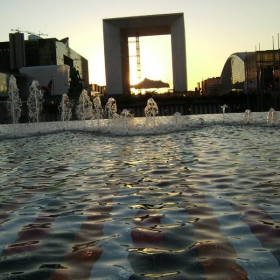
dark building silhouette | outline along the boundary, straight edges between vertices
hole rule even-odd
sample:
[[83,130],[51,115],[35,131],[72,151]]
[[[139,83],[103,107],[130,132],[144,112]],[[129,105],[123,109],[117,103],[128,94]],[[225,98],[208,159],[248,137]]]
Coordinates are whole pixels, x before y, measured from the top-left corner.
[[257,90],[272,91],[279,91],[279,74],[280,54],[279,50],[267,50],[265,51],[259,51],[252,53],[246,57],[245,64],[245,69],[247,78],[246,81],[247,81],[246,85],[248,90],[254,90],[259,89]]
[[9,34],[9,42],[0,42],[0,72],[9,73],[18,73],[18,69],[22,67],[40,66],[57,65],[68,65],[72,68],[74,68],[79,71],[80,76],[84,81],[84,86],[88,88],[89,84],[88,61],[83,57],[69,47],[69,38],[65,38],[61,40],[54,38],[44,39],[38,36],[30,35],[28,40],[24,40],[24,33],[17,33]]

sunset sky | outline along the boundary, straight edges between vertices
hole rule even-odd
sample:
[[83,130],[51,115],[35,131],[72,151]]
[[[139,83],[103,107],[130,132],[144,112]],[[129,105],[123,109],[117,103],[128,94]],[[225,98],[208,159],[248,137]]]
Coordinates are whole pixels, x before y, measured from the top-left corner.
[[[188,89],[193,90],[202,79],[220,76],[224,63],[231,54],[237,52],[253,51],[260,46],[261,50],[272,49],[272,39],[274,35],[274,45],[278,50],[278,33],[280,33],[280,0],[237,0],[233,1],[221,0],[143,0],[139,1],[131,0],[82,0],[78,1],[68,0],[50,0],[46,1],[36,0],[0,0],[1,17],[0,32],[0,42],[9,40],[11,29],[49,34],[43,38],[55,38],[60,39],[70,37],[70,47],[88,60],[89,68],[90,82],[105,85],[105,75],[103,41],[103,30],[102,19],[112,18],[171,13],[184,13],[186,40],[188,83]],[[171,41],[170,36],[140,37],[141,78],[160,79],[165,82],[172,83],[171,52]],[[137,82],[136,62],[131,60],[131,83]],[[136,44],[131,42],[131,56]]]

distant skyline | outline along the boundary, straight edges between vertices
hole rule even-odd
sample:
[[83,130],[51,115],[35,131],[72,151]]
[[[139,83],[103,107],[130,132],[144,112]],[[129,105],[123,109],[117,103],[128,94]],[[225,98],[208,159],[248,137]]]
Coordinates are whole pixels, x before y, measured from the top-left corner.
[[[9,40],[9,35],[12,29],[48,34],[45,38],[54,38],[61,39],[69,36],[70,47],[88,60],[89,64],[89,75],[90,83],[105,85],[105,74],[103,40],[103,19],[157,14],[178,13],[184,13],[186,41],[188,83],[188,89],[193,90],[202,79],[220,76],[223,66],[227,59],[232,53],[255,51],[255,48],[263,50],[273,49],[272,39],[274,35],[274,48],[278,50],[278,34],[280,30],[279,18],[280,0],[238,0],[234,1],[216,0],[209,1],[205,0],[143,0],[139,1],[123,0],[105,0],[101,1],[91,0],[74,1],[70,0],[50,1],[30,0],[1,0],[0,5],[1,14],[0,35],[0,42]],[[171,83],[172,79],[171,52],[171,43],[170,36],[140,37],[141,63],[141,78],[158,79]],[[137,82],[136,63],[131,61],[131,70],[134,74],[131,80],[131,84]],[[27,40],[28,33],[24,36]],[[131,46],[133,53],[133,42]]]

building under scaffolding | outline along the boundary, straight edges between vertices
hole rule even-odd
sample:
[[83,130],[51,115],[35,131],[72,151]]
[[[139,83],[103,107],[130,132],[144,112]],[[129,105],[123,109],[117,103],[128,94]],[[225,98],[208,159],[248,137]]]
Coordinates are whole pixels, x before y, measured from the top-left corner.
[[267,50],[265,51],[258,51],[247,56],[245,62],[246,82],[247,80],[246,86],[248,90],[255,90],[257,89],[265,91],[270,90],[279,90],[279,68],[280,60],[279,51],[274,50]]
[[274,106],[280,109],[280,81],[279,83],[280,50],[268,50],[264,51],[257,51],[247,56],[245,60],[245,68],[246,80],[244,88],[245,88],[245,92],[257,92],[258,109],[262,110],[263,98],[264,95],[269,94],[274,100]]
[[223,68],[218,91],[220,95],[235,92],[247,94],[255,94],[257,99],[257,109],[262,112],[264,97],[269,95],[274,104],[275,109],[280,109],[280,83],[279,79],[280,69],[280,49],[278,50],[271,50],[237,53],[232,54],[227,60]]

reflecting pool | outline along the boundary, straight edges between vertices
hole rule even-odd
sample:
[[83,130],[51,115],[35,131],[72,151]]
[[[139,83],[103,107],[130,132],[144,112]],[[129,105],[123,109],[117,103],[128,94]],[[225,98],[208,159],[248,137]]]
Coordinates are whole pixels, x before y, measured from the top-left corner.
[[[60,129],[57,124],[31,124],[25,126],[25,133],[13,136],[14,130],[7,126],[0,126],[0,248],[0,279],[225,279],[280,279],[280,168],[280,125],[266,125],[264,115],[255,116],[256,123],[244,124],[242,114],[225,115],[223,122],[221,115],[194,116],[190,123],[195,124],[176,128],[170,117],[160,120],[174,129],[167,130],[166,126],[157,127],[146,133],[141,133],[140,128],[132,133],[128,126],[122,135],[111,128],[93,130],[83,124],[80,130],[71,122]],[[200,117],[204,118],[203,125],[198,122]]]

